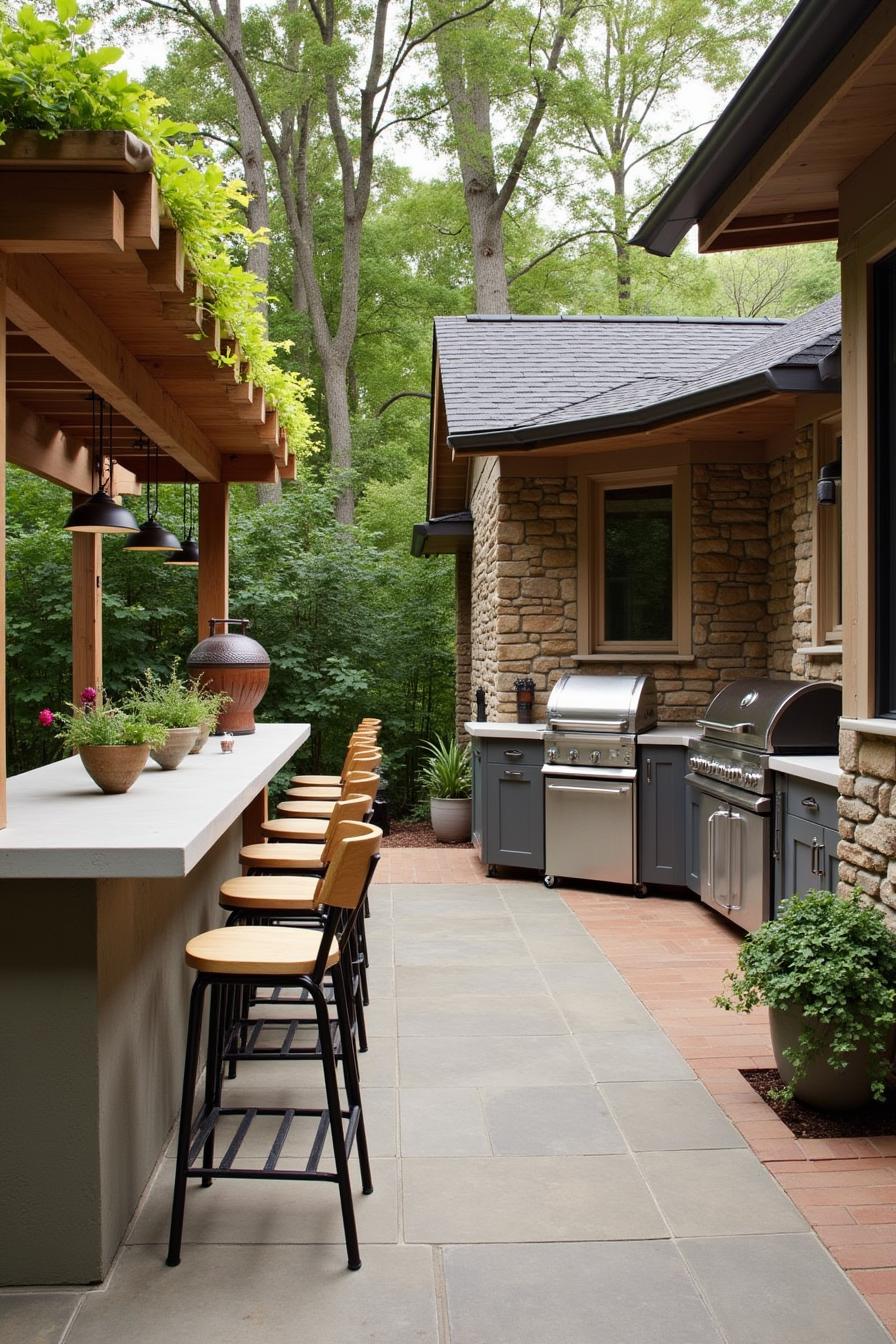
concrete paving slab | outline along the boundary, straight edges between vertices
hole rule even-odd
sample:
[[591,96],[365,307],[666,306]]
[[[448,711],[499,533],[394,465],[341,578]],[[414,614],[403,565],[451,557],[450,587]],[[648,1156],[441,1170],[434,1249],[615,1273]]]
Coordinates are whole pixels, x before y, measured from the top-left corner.
[[515,934],[502,935],[469,933],[417,935],[398,931],[395,943],[395,961],[398,966],[435,966],[439,967],[458,966],[532,967],[532,960],[521,938]]
[[630,1147],[636,1151],[746,1148],[745,1141],[699,1081],[605,1083],[600,1085],[600,1089]]
[[655,1021],[637,998],[629,991],[615,990],[605,993],[588,990],[571,990],[567,991],[555,991],[555,997],[571,1031],[575,1034],[583,1032],[628,1031],[649,1030],[657,1028]]
[[0,1344],[58,1344],[82,1298],[80,1293],[24,1292],[0,1292]]
[[[451,1344],[517,1344],[541,1344],[554,1340],[569,1344],[723,1344],[722,1339],[673,1245],[661,1242],[604,1242],[587,1244],[557,1244],[448,1246],[444,1256]],[[773,1344],[771,1335],[762,1344]]]
[[637,1161],[674,1235],[681,1237],[734,1236],[741,1234],[803,1232],[808,1225],[783,1190],[749,1150],[641,1153]]
[[581,1157],[554,1157],[435,1159],[412,1158],[403,1160],[403,1206],[405,1237],[408,1242],[448,1243],[519,1242],[650,1239],[668,1237],[667,1229],[631,1157],[624,1155]]
[[596,1081],[656,1081],[694,1078],[693,1071],[665,1035],[658,1028],[650,1030],[589,1032],[576,1035],[576,1042],[592,1071]]
[[400,1088],[400,1150],[403,1157],[443,1157],[488,1156],[492,1151],[479,1092],[472,1088],[435,1088]]
[[440,996],[409,998],[403,996],[398,1012],[398,1037],[421,1036],[425,1037],[468,1035],[505,1036],[509,1035],[526,1036],[568,1035],[567,1025],[551,997],[546,994],[532,993],[518,996],[492,995]]
[[401,1087],[423,1087],[536,1086],[591,1082],[592,1078],[571,1037],[488,1037],[460,1036],[435,1038],[403,1037],[399,1039],[399,1074]]
[[488,1134],[495,1154],[501,1156],[548,1155],[584,1155],[625,1152],[625,1141],[604,1100],[595,1086],[554,1086],[525,1088],[483,1089],[482,1097]]
[[478,994],[498,994],[514,996],[541,992],[544,987],[543,980],[529,959],[524,967],[468,967],[410,966],[400,965],[396,967],[396,993],[399,998],[408,995],[419,997]]
[[583,931],[581,934],[561,934],[528,939],[527,945],[537,965],[571,965],[603,961],[603,955],[589,935]]
[[891,1338],[841,1270],[836,1266],[813,1234],[733,1236],[680,1241],[679,1248],[730,1344],[891,1344]]

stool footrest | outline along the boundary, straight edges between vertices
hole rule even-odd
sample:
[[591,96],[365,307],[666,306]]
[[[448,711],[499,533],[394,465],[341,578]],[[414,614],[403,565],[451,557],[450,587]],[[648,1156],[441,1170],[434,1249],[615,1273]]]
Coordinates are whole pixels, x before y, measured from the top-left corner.
[[[220,1177],[261,1179],[337,1181],[337,1172],[318,1170],[330,1125],[329,1113],[326,1108],[273,1107],[221,1107],[201,1114],[194,1126],[186,1174],[188,1178],[210,1178]],[[260,1117],[280,1117],[281,1123],[267,1157],[261,1166],[234,1168],[233,1164],[255,1120]],[[307,1160],[303,1166],[283,1168],[279,1165],[283,1149],[293,1123],[298,1118],[315,1118],[318,1122]],[[226,1151],[218,1163],[206,1166],[196,1162],[221,1119],[240,1117],[239,1126]],[[352,1106],[339,1112],[345,1124],[345,1152],[351,1154],[360,1120],[360,1106]]]
[[[255,1060],[312,1059],[320,1060],[322,1056],[320,1038],[315,1017],[306,1018],[252,1018],[235,1020],[231,1025],[221,1056],[223,1062]],[[330,1023],[330,1036],[337,1061],[342,1058],[339,1022],[333,1019]],[[296,1044],[296,1036],[300,1027],[312,1028],[314,1034],[307,1044]],[[282,1032],[282,1039],[276,1044],[261,1044],[262,1033]]]

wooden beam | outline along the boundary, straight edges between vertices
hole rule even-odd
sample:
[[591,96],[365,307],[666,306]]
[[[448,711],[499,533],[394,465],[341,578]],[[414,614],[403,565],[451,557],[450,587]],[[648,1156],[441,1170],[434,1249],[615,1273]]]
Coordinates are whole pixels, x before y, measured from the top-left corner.
[[829,241],[838,238],[839,212],[836,208],[772,216],[739,216],[732,219],[722,232],[705,244],[701,230],[700,248],[705,252],[732,251],[815,241]]
[[[82,439],[69,439],[57,425],[26,409],[12,399],[7,399],[6,423],[8,461],[55,484],[87,495],[94,489],[92,452]],[[123,468],[116,468],[114,485],[117,493],[137,493],[139,489],[136,476]]]
[[[96,534],[74,533],[72,539],[72,702],[78,704],[81,693],[86,687],[101,688],[102,682],[102,537]],[[85,501],[85,496],[74,491],[72,498],[73,507]]]
[[140,252],[140,258],[146,268],[149,286],[163,296],[170,298],[183,293],[185,285],[185,260],[182,235],[179,230],[171,228],[162,228],[159,233],[158,248]]
[[199,541],[200,555],[198,579],[198,627],[200,640],[208,635],[210,618],[226,618],[229,614],[229,561],[228,546],[229,496],[227,483],[200,483],[198,491],[199,499]]
[[93,170],[106,168],[124,172],[148,172],[152,167],[153,159],[150,147],[129,131],[65,131],[51,139],[34,130],[7,130],[0,148],[0,171],[23,169],[30,166],[42,169],[55,165],[68,169],[83,168]]
[[57,359],[80,376],[91,388],[201,481],[220,480],[220,457],[215,447],[74,290],[45,257],[10,256],[7,266],[10,316],[17,326]]
[[262,829],[262,823],[268,819],[268,790],[266,786],[254,797],[244,810],[242,815],[243,845],[265,842],[266,837]]
[[107,183],[98,191],[91,177],[80,178],[75,174],[32,174],[4,174],[3,190],[0,194],[0,249],[8,253],[120,253],[124,250],[125,209],[122,197]]
[[0,828],[5,827],[7,822],[6,707],[6,499],[6,400],[5,377],[6,355],[6,258],[0,253]]

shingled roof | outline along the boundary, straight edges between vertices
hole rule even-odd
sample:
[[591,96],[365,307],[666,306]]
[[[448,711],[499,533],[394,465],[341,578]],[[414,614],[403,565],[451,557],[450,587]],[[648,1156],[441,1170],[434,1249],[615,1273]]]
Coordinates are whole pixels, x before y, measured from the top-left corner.
[[772,319],[609,317],[562,318],[487,316],[436,318],[435,335],[449,442],[455,450],[472,452],[570,438],[622,429],[638,430],[702,410],[777,391],[803,392],[836,390],[821,363],[837,348],[840,338],[840,301],[836,297],[791,321]]

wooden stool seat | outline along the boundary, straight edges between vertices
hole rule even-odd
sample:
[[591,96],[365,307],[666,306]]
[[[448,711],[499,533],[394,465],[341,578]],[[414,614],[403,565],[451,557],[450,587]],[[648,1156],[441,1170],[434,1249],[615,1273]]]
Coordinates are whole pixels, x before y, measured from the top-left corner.
[[228,879],[220,886],[219,903],[224,909],[260,909],[307,910],[314,907],[321,880],[313,876],[246,876]]
[[[285,976],[310,975],[314,970],[323,935],[316,930],[290,929],[273,926],[233,926],[201,933],[186,944],[185,955],[187,964],[206,974],[244,976]],[[327,958],[327,969],[339,962],[340,952],[335,938]]]
[[342,782],[340,776],[336,775],[309,775],[292,776],[291,785],[295,787],[332,787],[339,788]]
[[332,814],[338,799],[328,801],[311,799],[305,800],[294,800],[288,799],[277,804],[277,814],[281,817],[304,818],[329,818]]
[[263,822],[261,829],[265,835],[287,841],[323,841],[326,837],[329,821],[325,819],[274,818]]
[[302,787],[290,787],[286,792],[286,797],[293,799],[304,799],[310,801],[328,801],[335,800],[342,796],[343,786],[304,786]]
[[240,852],[240,863],[247,867],[296,870],[307,869],[319,869],[323,861],[324,843],[280,843],[276,844],[256,843],[243,846]]

